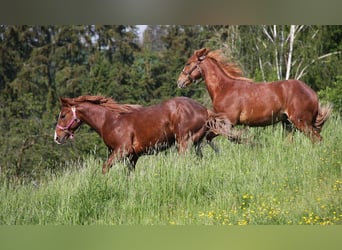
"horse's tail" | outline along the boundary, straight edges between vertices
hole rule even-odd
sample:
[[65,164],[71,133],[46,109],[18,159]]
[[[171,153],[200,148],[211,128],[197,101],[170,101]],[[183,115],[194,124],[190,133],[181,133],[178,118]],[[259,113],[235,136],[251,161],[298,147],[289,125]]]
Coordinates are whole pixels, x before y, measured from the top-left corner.
[[215,134],[215,136],[220,135],[222,135],[232,141],[239,141],[241,133],[239,133],[233,130],[233,126],[229,119],[223,114],[215,113],[212,111],[208,110],[208,119],[206,124],[208,128],[211,133]]
[[231,124],[228,119],[227,119],[222,115],[212,112],[214,111],[208,110],[208,117],[207,124],[206,124],[210,132],[214,133],[216,135],[228,135],[231,128]]
[[318,114],[315,120],[313,125],[315,129],[318,133],[320,133],[322,128],[324,124],[330,116],[332,112],[332,106],[331,104],[327,104],[323,106],[322,106],[319,104]]

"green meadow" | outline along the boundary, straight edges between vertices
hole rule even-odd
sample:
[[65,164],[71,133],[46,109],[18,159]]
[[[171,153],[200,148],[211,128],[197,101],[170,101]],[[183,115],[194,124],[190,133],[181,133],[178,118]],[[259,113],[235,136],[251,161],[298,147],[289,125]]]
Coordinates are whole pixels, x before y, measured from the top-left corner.
[[284,136],[280,125],[261,128],[249,128],[247,135],[249,144],[234,144],[221,137],[213,139],[221,151],[217,154],[206,144],[203,148],[203,158],[197,158],[193,149],[179,157],[175,148],[153,155],[140,157],[136,167],[136,171],[128,175],[124,162],[115,164],[106,176],[101,174],[101,167],[105,160],[93,154],[85,155],[82,160],[61,166],[61,171],[46,171],[44,178],[38,183],[25,182],[18,184],[8,179],[4,176],[0,176],[0,225],[87,225],[91,224],[118,225],[294,225],[323,225],[342,224],[342,126],[340,117],[332,117],[323,128],[324,142],[313,145],[307,137],[300,133],[296,132],[291,140]]

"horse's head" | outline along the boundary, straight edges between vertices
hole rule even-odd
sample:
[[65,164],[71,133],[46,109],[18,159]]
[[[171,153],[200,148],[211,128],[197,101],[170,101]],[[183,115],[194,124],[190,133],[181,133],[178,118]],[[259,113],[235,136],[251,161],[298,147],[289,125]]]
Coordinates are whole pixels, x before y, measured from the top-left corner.
[[62,144],[66,142],[68,138],[69,138],[73,139],[75,130],[82,124],[81,120],[77,118],[76,111],[76,105],[71,105],[68,101],[70,100],[67,98],[60,98],[61,108],[61,110],[59,114],[55,131],[54,139],[57,144]]
[[206,58],[206,56],[210,50],[206,48],[201,48],[203,49],[197,50],[195,51],[193,55],[188,60],[184,68],[180,74],[177,83],[179,88],[184,88],[186,87],[193,82],[203,78],[203,74],[202,70],[200,66],[201,62]]

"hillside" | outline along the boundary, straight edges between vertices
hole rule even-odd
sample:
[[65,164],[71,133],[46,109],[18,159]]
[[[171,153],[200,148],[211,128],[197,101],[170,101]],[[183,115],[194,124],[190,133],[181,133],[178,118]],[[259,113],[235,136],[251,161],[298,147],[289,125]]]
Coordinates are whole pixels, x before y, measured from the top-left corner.
[[233,144],[222,138],[216,138],[215,143],[220,147],[220,154],[215,154],[208,145],[204,147],[204,158],[198,159],[193,151],[179,157],[174,148],[156,155],[141,157],[135,172],[128,175],[124,163],[116,164],[107,175],[101,175],[101,165],[105,159],[99,158],[94,154],[84,155],[83,160],[60,165],[61,171],[45,171],[45,177],[39,182],[14,184],[1,175],[0,198],[0,224],[16,225],[21,224],[61,224],[150,225],[255,225],[318,224],[322,225],[341,224],[342,218],[342,127],[340,118],[332,117],[323,130],[324,143],[313,145],[302,133],[296,133],[292,142],[283,137],[281,126],[249,129],[248,136],[250,143],[239,145]]

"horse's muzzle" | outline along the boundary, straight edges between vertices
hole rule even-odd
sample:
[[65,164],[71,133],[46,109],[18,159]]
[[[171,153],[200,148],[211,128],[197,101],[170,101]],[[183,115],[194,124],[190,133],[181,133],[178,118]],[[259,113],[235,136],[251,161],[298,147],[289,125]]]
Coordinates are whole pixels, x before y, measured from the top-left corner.
[[178,88],[185,88],[187,85],[187,80],[180,80],[177,82]]
[[73,137],[72,137],[68,134],[63,135],[65,136],[58,136],[56,132],[55,131],[54,139],[55,143],[60,144],[62,144],[66,143],[67,140],[70,136],[71,140]]

